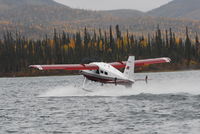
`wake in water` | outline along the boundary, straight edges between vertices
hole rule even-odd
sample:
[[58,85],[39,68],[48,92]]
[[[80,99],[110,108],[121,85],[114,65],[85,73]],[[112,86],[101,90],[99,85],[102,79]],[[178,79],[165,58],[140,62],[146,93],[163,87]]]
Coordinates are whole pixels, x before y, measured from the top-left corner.
[[52,89],[49,89],[40,95],[38,96],[41,97],[57,97],[72,96],[83,96],[85,95],[85,91],[81,90],[80,88],[75,86],[70,86],[64,87],[58,86],[60,87],[56,87]]
[[52,89],[48,89],[46,92],[42,93],[39,97],[55,97],[74,96],[126,96],[137,95],[142,93],[155,94],[181,94],[179,93],[199,94],[200,91],[196,88],[194,86],[192,90],[192,87],[191,89],[192,83],[188,85],[180,84],[175,81],[174,82],[169,84],[165,82],[154,83],[148,82],[150,83],[146,84],[143,82],[138,82],[135,84],[134,84],[132,88],[125,88],[124,86],[106,85],[102,86],[96,85],[91,85],[91,86],[88,90],[93,92],[89,92],[82,89],[82,87],[74,86],[73,85],[64,87],[59,86]]
[[[75,85],[71,84],[66,86],[58,86],[53,88],[47,89],[47,91],[41,94],[39,97],[52,97],[73,96],[126,96],[137,95],[142,93],[147,94],[186,94],[200,95],[200,88],[199,76],[197,71],[189,72],[182,72],[176,73],[178,72],[166,73],[154,73],[150,74],[152,80],[150,80],[147,85],[144,81],[134,83],[133,88],[126,88],[123,86],[107,85],[101,86],[101,84],[99,83],[93,82],[89,83],[89,87],[85,88],[93,92],[89,92],[82,90],[82,88],[81,79],[78,87],[74,84]],[[143,78],[146,74],[139,74],[138,76]]]

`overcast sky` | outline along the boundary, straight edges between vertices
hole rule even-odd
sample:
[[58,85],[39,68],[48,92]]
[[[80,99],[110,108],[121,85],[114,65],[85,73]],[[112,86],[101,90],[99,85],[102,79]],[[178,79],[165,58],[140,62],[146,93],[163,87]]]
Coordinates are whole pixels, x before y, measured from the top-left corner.
[[87,9],[98,10],[103,10],[120,9],[134,9],[142,11],[148,11],[154,8],[158,7],[167,3],[173,0],[54,0],[56,1],[67,5],[73,8]]

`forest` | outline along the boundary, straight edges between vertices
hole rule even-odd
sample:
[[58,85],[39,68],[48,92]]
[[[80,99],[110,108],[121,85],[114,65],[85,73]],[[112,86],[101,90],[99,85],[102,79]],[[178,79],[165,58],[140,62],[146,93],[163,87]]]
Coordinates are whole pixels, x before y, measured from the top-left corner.
[[[158,25],[156,30],[155,30],[154,34],[149,34],[146,36],[136,36],[132,33],[127,30],[126,32],[121,32],[119,24],[115,26],[110,26],[108,30],[95,29],[91,32],[85,27],[83,31],[78,31],[74,33],[64,32],[58,33],[56,29],[54,29],[54,33],[52,37],[45,36],[45,38],[41,39],[30,39],[22,35],[17,30],[16,32],[4,31],[2,39],[0,39],[0,76],[25,76],[34,74],[36,75],[40,75],[40,73],[33,69],[28,68],[29,65],[36,64],[66,64],[79,63],[83,64],[92,61],[103,61],[105,62],[126,60],[129,55],[134,55],[136,59],[140,59],[162,57],[169,57],[172,59],[172,63],[169,65],[160,65],[161,70],[195,69],[200,68],[199,64],[200,62],[200,43],[197,33],[194,39],[190,38],[189,31],[187,27],[185,29],[185,37],[183,38],[176,35],[171,28],[166,30],[161,30]],[[151,66],[147,66],[146,69],[152,71],[153,67]]]

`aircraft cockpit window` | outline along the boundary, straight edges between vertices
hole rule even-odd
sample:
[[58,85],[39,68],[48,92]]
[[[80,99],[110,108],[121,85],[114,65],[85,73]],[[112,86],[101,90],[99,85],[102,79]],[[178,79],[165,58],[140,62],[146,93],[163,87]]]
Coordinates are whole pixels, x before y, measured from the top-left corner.
[[99,70],[96,70],[96,73],[99,74]]

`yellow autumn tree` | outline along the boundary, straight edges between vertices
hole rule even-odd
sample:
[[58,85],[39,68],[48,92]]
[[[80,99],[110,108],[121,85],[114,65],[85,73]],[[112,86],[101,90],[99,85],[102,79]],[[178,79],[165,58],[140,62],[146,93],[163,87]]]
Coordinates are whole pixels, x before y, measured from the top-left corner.
[[68,50],[68,46],[69,45],[65,44],[63,46],[64,51],[66,52]]
[[99,45],[101,52],[103,49],[103,42],[104,41],[100,40]]
[[143,39],[145,40],[140,41],[140,45],[144,47],[147,47],[148,43],[147,44],[147,39]]
[[75,47],[75,41],[72,37],[72,39],[70,39],[69,47],[74,49]]
[[52,38],[50,41],[49,39],[49,44],[52,49],[54,45],[54,40]]

